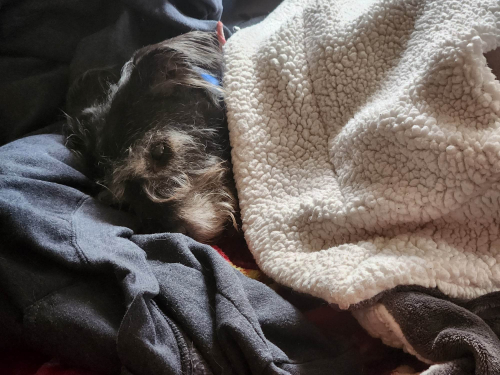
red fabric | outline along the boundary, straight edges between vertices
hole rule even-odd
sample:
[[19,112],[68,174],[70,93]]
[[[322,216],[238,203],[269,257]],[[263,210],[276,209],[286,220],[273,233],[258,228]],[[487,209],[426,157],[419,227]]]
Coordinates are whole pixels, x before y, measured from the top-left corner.
[[229,258],[227,256],[222,250],[222,249],[215,245],[212,245],[212,246],[226,261],[231,262]]
[[34,375],[37,371],[48,359],[43,355],[24,349],[17,349],[3,352],[0,353],[0,374],[5,375]]
[[19,349],[15,349],[0,353],[0,374],[3,375],[100,375],[90,371],[67,367],[55,362],[48,362],[49,358],[42,354],[34,352],[28,349]]
[[224,34],[223,24],[220,20],[217,24],[216,31],[219,42],[221,46],[224,46],[226,42],[226,40]]
[[35,375],[97,375],[97,373],[84,370],[66,367],[56,363],[46,363],[39,368]]
[[238,232],[229,235],[220,241],[215,248],[221,250],[224,255],[223,256],[236,266],[246,269],[255,270],[259,269],[250,251],[249,250],[243,235],[242,232]]

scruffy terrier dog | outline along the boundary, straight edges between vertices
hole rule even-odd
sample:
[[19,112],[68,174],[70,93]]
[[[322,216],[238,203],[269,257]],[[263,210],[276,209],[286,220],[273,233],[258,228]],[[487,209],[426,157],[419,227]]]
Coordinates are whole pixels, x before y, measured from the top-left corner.
[[70,91],[68,98],[67,146],[85,162],[92,177],[103,189],[99,195],[102,200],[133,212],[140,218],[144,232],[181,232],[205,244],[213,242],[229,227],[236,226],[235,213],[237,209],[236,195],[231,168],[229,137],[220,83],[223,67],[221,48],[215,34],[200,32],[191,32],[164,42],[142,48],[122,67],[119,82],[107,84],[108,90],[102,90],[103,82],[113,82],[113,72],[88,72]]

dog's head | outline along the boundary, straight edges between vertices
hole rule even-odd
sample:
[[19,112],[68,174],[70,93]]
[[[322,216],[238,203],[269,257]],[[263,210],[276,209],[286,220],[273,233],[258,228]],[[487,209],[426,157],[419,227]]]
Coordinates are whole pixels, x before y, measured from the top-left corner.
[[[216,36],[200,32],[191,32],[155,45],[142,48],[124,65],[118,82],[108,86],[107,92],[90,105],[81,105],[81,97],[96,92],[96,78],[90,72],[71,91],[68,100],[68,122],[67,145],[85,161],[97,182],[105,188],[99,197],[134,211],[141,219],[147,231],[153,232],[160,231],[182,232],[202,242],[209,242],[217,237],[228,224],[234,223],[236,200],[231,173],[229,138],[221,96],[222,90],[218,83],[222,74],[222,54]],[[102,77],[101,71],[94,75]]]

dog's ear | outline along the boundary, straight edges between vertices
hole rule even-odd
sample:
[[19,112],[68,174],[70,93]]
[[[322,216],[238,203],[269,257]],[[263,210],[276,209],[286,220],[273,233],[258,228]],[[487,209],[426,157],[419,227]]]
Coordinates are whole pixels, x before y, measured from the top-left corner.
[[83,113],[78,116],[72,117],[67,115],[67,122],[64,128],[64,134],[66,138],[66,142],[65,144],[73,153],[77,155],[82,162],[90,169],[98,164],[99,156],[98,148],[99,136],[99,130],[95,127],[93,115],[90,113]]
[[205,87],[207,82],[200,78],[202,74],[208,74],[219,80],[222,78],[223,62],[223,56],[219,42],[215,33],[203,32],[190,32],[163,42],[145,47],[136,52],[132,60],[137,75],[141,80],[142,84],[146,84],[151,88],[166,90],[173,87],[167,83],[172,83],[198,87]]
[[66,146],[79,156],[90,169],[95,170],[94,166],[98,165],[100,156],[99,149],[99,134],[101,127],[102,115],[109,97],[112,88],[120,78],[120,71],[119,67],[111,67],[109,68],[89,70],[73,82],[68,92],[65,110],[67,117],[67,123],[63,130],[66,137]]
[[117,83],[120,77],[120,69],[117,65],[111,67],[89,70],[73,81],[69,89],[66,99],[65,111],[71,117],[79,116],[84,109],[100,104],[106,100],[111,86]]

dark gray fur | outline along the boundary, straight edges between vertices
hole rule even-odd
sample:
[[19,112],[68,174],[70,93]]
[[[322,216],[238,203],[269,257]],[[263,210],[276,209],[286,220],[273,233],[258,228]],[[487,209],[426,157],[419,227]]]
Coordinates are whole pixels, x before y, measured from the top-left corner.
[[202,242],[213,242],[231,225],[235,227],[236,195],[231,170],[229,138],[221,87],[208,82],[201,77],[204,72],[222,80],[223,67],[222,52],[215,33],[192,32],[138,50],[118,73],[113,69],[87,72],[70,90],[68,104],[67,146],[85,162],[91,176],[102,188],[101,199],[131,211],[141,218],[145,232],[182,232]]

